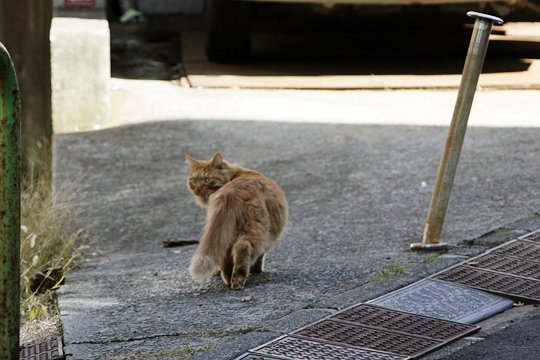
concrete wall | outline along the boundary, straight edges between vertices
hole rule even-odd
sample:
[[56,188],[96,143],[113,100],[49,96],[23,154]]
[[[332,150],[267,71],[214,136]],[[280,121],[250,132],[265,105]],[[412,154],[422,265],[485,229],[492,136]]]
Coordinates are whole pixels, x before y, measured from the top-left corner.
[[[105,16],[106,0],[54,0],[55,14],[50,30],[51,50],[53,131],[57,133],[99,129],[110,120],[111,106],[110,75],[110,34],[107,20]],[[203,12],[204,0],[136,0],[139,10],[148,15],[156,15],[176,13],[189,14],[198,14]]]
[[97,19],[62,18],[57,17],[53,19],[50,33],[51,47],[52,92],[53,128],[55,133],[99,129],[104,122],[108,121],[110,113],[110,34],[107,20]]

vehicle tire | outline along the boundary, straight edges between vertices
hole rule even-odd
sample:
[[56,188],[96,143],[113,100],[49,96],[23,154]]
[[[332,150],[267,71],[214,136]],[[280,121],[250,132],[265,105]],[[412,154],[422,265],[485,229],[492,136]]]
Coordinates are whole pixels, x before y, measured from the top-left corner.
[[209,60],[219,62],[230,62],[247,60],[251,54],[251,21],[253,4],[249,1],[237,0],[207,0],[206,5],[207,27],[207,34],[206,53]]

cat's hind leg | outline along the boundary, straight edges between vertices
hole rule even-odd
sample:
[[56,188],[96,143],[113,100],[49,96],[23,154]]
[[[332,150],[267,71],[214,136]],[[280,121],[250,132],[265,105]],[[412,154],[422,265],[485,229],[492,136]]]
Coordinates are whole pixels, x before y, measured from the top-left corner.
[[231,279],[231,289],[242,289],[244,286],[250,271],[253,248],[250,242],[242,235],[234,244],[232,248],[233,268]]
[[261,254],[256,260],[251,267],[250,272],[250,273],[255,274],[262,273],[264,268],[264,262],[265,254]]

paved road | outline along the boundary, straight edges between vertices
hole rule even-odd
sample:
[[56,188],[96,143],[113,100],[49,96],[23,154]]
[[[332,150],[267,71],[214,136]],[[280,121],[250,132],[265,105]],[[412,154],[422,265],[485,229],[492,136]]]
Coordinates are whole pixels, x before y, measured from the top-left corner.
[[540,343],[537,336],[540,332],[540,314],[537,310],[534,315],[530,317],[510,324],[510,326],[498,333],[492,335],[481,341],[463,349],[452,355],[444,358],[448,360],[469,359],[517,360],[520,359],[538,359],[540,352]]
[[[86,265],[69,276],[59,298],[67,350],[71,359],[180,359],[192,357],[229,360],[247,349],[355,303],[384,294],[539,226],[538,149],[537,143],[540,133],[540,91],[478,91],[443,236],[444,240],[456,246],[447,254],[437,257],[407,251],[409,243],[419,241],[446,131],[456,97],[456,91],[276,91],[216,90],[184,88],[169,82],[113,79],[111,122],[100,127],[124,125],[87,133],[56,135],[54,147],[55,184],[72,183],[81,196],[74,215],[88,223],[90,248]],[[291,207],[291,219],[283,240],[269,256],[266,273],[252,278],[243,292],[228,291],[217,279],[201,284],[191,281],[186,270],[194,246],[165,250],[160,243],[166,239],[197,239],[204,222],[204,213],[193,201],[184,180],[188,170],[183,159],[186,153],[208,158],[219,149],[231,160],[261,171],[276,179],[287,193]],[[432,355],[441,359],[471,342],[465,339],[453,348]],[[387,275],[391,268],[407,272],[401,275]]]
[[514,307],[514,308],[480,323],[482,329],[476,334],[469,338],[463,339],[431,355],[426,356],[426,360],[457,360],[461,359],[480,360],[490,359],[501,360],[532,360],[537,359],[540,352],[540,344],[537,339],[540,328],[540,312],[537,306]]
[[[435,259],[429,254],[409,252],[408,244],[419,241],[447,128],[437,126],[389,125],[390,120],[423,112],[408,108],[411,93],[379,92],[376,103],[365,102],[364,93],[356,93],[357,101],[366,104],[360,117],[366,120],[384,111],[384,125],[326,123],[315,113],[289,115],[297,121],[269,121],[267,114],[284,101],[292,102],[288,92],[266,92],[266,102],[249,103],[251,98],[261,99],[259,92],[245,94],[248,121],[217,120],[227,116],[218,105],[240,92],[190,92],[201,101],[201,115],[182,113],[182,106],[172,104],[178,111],[166,121],[153,121],[86,133],[56,135],[54,146],[55,184],[72,182],[81,196],[76,212],[89,223],[91,254],[87,265],[69,276],[59,296],[68,354],[74,359],[180,359],[194,354],[211,359],[230,359],[249,348],[329,314],[339,308],[376,297],[457,262],[468,256],[539,226],[536,215],[540,208],[538,127],[512,128],[513,121],[538,118],[539,92],[508,93],[522,104],[518,111],[499,101],[501,92],[481,94],[493,106],[480,116],[506,118],[508,127],[471,127],[468,132],[443,235],[444,240],[456,246],[450,253]],[[201,285],[190,280],[186,270],[194,247],[162,249],[162,239],[197,239],[204,222],[204,212],[196,206],[184,183],[188,170],[183,159],[187,153],[206,158],[219,149],[229,159],[261,171],[276,179],[286,191],[291,209],[290,222],[282,241],[268,257],[267,272],[251,279],[242,293],[226,289],[217,278]],[[329,104],[341,101],[338,94],[293,93],[296,98]],[[405,270],[406,275],[375,276],[393,265]],[[413,92],[427,101],[438,98],[439,93]],[[502,226],[509,226],[485,238],[478,237]],[[235,111],[241,110],[238,104],[230,104]],[[160,103],[145,104],[159,109]],[[186,97],[185,109],[192,111]]]

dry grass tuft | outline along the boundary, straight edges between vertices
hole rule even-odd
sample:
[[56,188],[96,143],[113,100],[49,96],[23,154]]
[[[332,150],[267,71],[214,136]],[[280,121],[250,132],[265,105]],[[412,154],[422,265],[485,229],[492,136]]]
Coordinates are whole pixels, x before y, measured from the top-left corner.
[[45,176],[29,184],[24,184],[21,199],[21,314],[22,326],[24,330],[27,321],[42,320],[56,313],[55,298],[51,290],[55,289],[63,283],[65,274],[75,266],[79,257],[77,247],[80,239],[83,235],[83,231],[74,227],[71,211],[75,193],[66,188],[56,190],[53,195],[49,177]]

